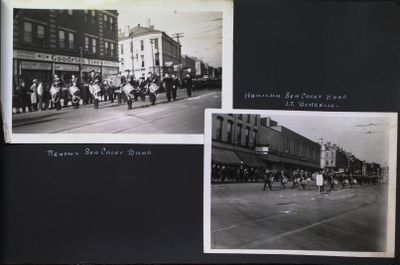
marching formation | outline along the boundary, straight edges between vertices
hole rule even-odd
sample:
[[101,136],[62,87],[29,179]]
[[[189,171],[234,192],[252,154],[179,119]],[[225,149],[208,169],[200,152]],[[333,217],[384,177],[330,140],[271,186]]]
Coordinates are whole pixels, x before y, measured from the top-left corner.
[[[59,110],[68,106],[70,101],[74,109],[78,109],[80,105],[93,103],[93,108],[98,109],[100,102],[109,100],[113,103],[116,99],[119,104],[126,103],[128,109],[132,109],[132,102],[140,100],[145,101],[147,95],[151,104],[155,106],[158,93],[165,91],[168,101],[176,100],[177,96],[177,90],[181,88],[186,89],[188,98],[192,96],[193,84],[191,76],[188,74],[181,80],[174,74],[165,73],[163,77],[161,78],[149,71],[147,78],[136,79],[129,71],[127,75],[114,75],[102,81],[100,76],[92,70],[88,79],[83,85],[79,84],[77,76],[72,75],[70,80],[62,80],[59,75],[55,74],[51,85],[48,91],[49,97],[46,97],[46,93],[43,82],[37,79],[33,79],[30,89],[24,91],[18,86],[13,96],[13,104],[18,114],[22,108],[24,113],[27,107],[29,111],[45,110],[49,108]],[[86,88],[91,94],[85,95],[85,99],[82,99],[82,94],[86,92]]]

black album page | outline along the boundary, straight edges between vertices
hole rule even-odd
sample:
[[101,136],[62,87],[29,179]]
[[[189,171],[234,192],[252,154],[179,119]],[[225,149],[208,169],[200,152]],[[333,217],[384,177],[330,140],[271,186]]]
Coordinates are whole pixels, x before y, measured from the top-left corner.
[[5,264],[375,264],[394,264],[398,262],[397,187],[398,116],[400,95],[400,5],[395,1],[189,0],[48,1],[1,0],[1,112],[3,141],[0,150],[0,210],[0,263]]

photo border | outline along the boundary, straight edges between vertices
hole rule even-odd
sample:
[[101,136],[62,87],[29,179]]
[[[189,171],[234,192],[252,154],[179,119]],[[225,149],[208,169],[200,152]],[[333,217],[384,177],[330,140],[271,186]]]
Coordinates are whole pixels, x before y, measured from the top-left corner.
[[[287,255],[324,256],[351,257],[391,258],[395,257],[396,204],[397,148],[398,113],[392,112],[334,112],[312,111],[263,110],[227,109],[206,109],[205,113],[204,156],[204,163],[203,168],[204,172],[203,193],[203,247],[204,253],[225,254],[264,254]],[[395,128],[390,130],[389,135],[390,140],[389,151],[389,182],[392,183],[388,188],[388,204],[386,234],[386,252],[380,252],[337,251],[303,250],[256,249],[215,249],[211,248],[211,164],[212,158],[211,154],[212,146],[212,115],[217,113],[226,114],[266,114],[271,115],[275,114],[296,115],[300,116],[309,115],[313,115],[325,117],[334,116],[361,116],[380,117],[387,116]]]
[[170,11],[175,10],[185,12],[191,11],[202,12],[222,12],[222,73],[221,108],[231,108],[233,102],[232,98],[233,74],[233,0],[154,0],[150,1],[142,0],[72,0],[64,2],[49,0],[1,0],[1,37],[2,41],[1,50],[1,81],[0,102],[2,106],[2,112],[4,135],[6,143],[132,143],[149,144],[153,143],[158,144],[203,144],[204,134],[145,134],[121,133],[117,134],[103,133],[81,133],[77,134],[71,133],[50,134],[46,133],[12,133],[12,92],[13,48],[13,8],[59,9],[115,9],[116,6],[136,5],[138,9],[142,10],[161,11]]

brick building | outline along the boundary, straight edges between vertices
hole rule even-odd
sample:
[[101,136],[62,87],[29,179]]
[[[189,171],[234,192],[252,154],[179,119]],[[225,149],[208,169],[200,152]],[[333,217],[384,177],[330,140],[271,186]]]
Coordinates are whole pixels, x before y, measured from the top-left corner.
[[49,85],[54,74],[59,74],[65,81],[69,81],[72,75],[79,77],[82,83],[86,80],[91,69],[101,75],[103,79],[119,72],[118,56],[118,14],[116,10],[66,10],[14,9],[14,33],[13,62],[14,84],[21,84],[22,80],[30,84],[31,80],[36,78]]

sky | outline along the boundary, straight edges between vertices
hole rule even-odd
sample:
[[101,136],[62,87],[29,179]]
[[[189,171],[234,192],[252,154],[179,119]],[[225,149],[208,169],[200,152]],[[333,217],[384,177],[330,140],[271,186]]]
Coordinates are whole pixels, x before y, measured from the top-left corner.
[[277,121],[279,125],[284,126],[318,143],[321,137],[324,143],[329,142],[333,144],[337,144],[346,151],[354,154],[357,158],[371,162],[375,162],[381,164],[381,166],[388,165],[389,136],[388,132],[391,125],[389,118],[375,117],[349,117],[339,115],[320,118],[309,113],[305,116],[281,115],[274,114],[272,115],[261,115],[271,117],[271,119]]
[[146,26],[146,19],[150,18],[151,25],[157,30],[165,31],[170,36],[175,33],[183,33],[184,37],[180,39],[182,47],[182,55],[187,55],[197,57],[212,66],[217,67],[222,66],[222,12],[202,12],[182,11],[170,10],[172,11],[142,10],[136,10],[132,7],[128,8],[117,9],[119,13],[118,22],[119,27],[124,31],[127,25],[133,27],[139,25]]

